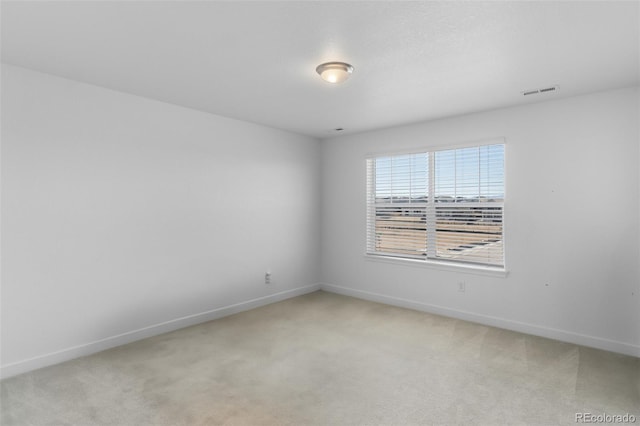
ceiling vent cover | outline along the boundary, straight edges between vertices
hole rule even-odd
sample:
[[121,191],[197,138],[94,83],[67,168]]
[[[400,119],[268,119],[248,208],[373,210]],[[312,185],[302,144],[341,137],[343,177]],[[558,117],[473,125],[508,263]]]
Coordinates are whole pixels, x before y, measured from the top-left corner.
[[546,93],[558,91],[559,87],[559,86],[556,85],[554,86],[544,88],[528,90],[522,92],[523,96],[535,95],[536,94]]

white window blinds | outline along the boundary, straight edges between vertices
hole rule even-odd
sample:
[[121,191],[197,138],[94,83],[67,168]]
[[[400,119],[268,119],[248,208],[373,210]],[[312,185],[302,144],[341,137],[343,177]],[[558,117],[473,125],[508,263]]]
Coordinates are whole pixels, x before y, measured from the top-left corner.
[[435,259],[498,266],[504,266],[503,229],[504,185],[504,144],[497,144],[402,155],[381,156],[367,159],[367,252],[371,254],[420,259]]

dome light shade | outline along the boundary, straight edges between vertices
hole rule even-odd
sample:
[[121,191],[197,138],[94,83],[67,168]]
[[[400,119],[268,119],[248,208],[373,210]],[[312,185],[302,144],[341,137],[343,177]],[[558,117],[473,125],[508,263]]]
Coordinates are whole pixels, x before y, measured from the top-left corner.
[[330,83],[340,83],[346,81],[349,77],[353,71],[353,66],[349,64],[342,62],[328,62],[317,66],[316,71],[321,77],[324,80]]

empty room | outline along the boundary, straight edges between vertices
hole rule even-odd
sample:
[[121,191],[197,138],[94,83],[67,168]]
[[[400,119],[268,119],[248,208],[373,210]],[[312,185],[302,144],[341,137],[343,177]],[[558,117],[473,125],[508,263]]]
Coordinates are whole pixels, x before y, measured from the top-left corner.
[[640,424],[640,1],[3,1],[1,5],[1,166],[0,425],[473,425]]

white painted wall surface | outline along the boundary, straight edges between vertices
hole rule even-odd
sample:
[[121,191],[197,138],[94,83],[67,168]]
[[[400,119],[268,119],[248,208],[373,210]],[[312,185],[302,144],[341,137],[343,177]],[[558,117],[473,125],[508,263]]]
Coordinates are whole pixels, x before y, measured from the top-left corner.
[[[14,67],[2,65],[2,365],[5,376],[16,373],[211,317],[196,315],[223,307],[226,313],[266,301],[289,296],[317,288],[319,280],[319,142],[312,138],[204,113]],[[144,328],[195,315],[187,320],[150,330]],[[273,272],[272,285],[264,285],[264,274],[268,267]]]
[[[639,195],[639,88],[630,88],[494,111],[323,140],[322,272],[325,289],[472,320],[640,356]],[[509,275],[504,278],[370,261],[365,258],[365,154],[421,147],[444,146],[496,137],[506,138],[506,200],[505,209],[506,259]],[[457,281],[466,281],[466,293],[458,292]]]
[[[619,90],[330,139],[319,144],[314,139],[133,96],[11,66],[2,65],[2,213],[1,360],[3,377],[317,288],[322,274],[323,288],[603,348],[640,355],[640,182],[639,89]],[[509,276],[501,278],[365,260],[364,158],[367,153],[419,147],[441,146],[503,136],[507,142],[506,248]],[[263,275],[267,267],[273,272],[273,284],[265,287]],[[459,280],[466,281],[466,293],[456,291]]]

